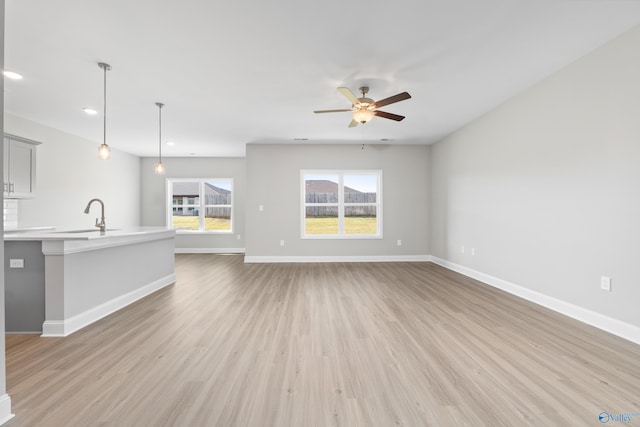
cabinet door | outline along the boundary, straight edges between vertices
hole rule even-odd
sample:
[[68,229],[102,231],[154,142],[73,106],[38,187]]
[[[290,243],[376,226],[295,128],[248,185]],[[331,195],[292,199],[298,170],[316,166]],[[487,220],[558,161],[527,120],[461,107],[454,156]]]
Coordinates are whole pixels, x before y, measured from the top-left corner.
[[5,198],[13,199],[18,198],[27,198],[35,196],[35,184],[36,148],[39,143],[25,139],[14,137],[10,135],[4,135],[4,190]]
[[11,186],[10,191],[17,196],[24,196],[33,193],[33,184],[32,179],[34,175],[34,146],[17,141],[11,140],[9,151],[9,174]]

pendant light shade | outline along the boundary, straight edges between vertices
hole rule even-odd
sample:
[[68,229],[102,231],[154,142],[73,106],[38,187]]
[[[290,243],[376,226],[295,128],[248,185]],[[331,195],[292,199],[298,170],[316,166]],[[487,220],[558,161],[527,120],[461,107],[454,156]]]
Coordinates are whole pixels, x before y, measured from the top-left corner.
[[98,155],[101,160],[109,160],[111,157],[111,153],[110,148],[106,143],[105,145],[104,143],[99,146]]
[[166,173],[165,167],[162,161],[162,157],[161,153],[162,149],[162,115],[161,111],[164,106],[165,105],[159,102],[155,102],[159,109],[159,152],[158,161],[155,166],[154,171],[155,174],[162,175]]
[[160,162],[157,162],[154,169],[154,173],[158,175],[164,175],[166,171],[163,162],[159,161]]
[[104,91],[103,117],[104,118],[103,125],[103,143],[99,147],[98,153],[98,157],[103,160],[108,160],[111,156],[111,151],[109,147],[106,142],[106,72],[111,69],[111,65],[104,63],[98,63],[99,67],[104,70]]

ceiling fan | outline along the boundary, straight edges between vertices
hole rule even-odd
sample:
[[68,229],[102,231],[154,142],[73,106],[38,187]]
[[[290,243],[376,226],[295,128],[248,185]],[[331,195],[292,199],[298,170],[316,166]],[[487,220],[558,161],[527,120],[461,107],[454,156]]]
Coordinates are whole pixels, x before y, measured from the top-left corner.
[[344,95],[352,104],[352,108],[348,109],[315,110],[314,113],[350,112],[352,112],[352,120],[348,127],[354,127],[361,123],[363,124],[371,120],[373,116],[377,116],[397,121],[402,121],[405,117],[400,115],[390,113],[378,110],[378,108],[387,105],[411,98],[410,93],[403,92],[378,101],[366,97],[370,87],[365,86],[358,88],[363,97],[357,98],[349,88],[345,87],[338,87],[338,91]]

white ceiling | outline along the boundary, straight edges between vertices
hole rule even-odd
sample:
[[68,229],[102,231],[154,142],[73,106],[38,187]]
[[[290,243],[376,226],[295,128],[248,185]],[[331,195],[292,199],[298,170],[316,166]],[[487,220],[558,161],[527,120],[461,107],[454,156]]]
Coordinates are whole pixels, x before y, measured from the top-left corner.
[[[640,1],[634,0],[301,0],[258,1],[162,0],[6,0],[5,67],[23,74],[23,81],[5,80],[5,111],[101,143],[102,135],[103,72],[96,63],[105,61],[113,67],[107,74],[107,143],[115,148],[141,156],[156,156],[158,146],[158,110],[154,102],[163,102],[163,141],[174,141],[176,145],[162,147],[165,156],[244,156],[246,143],[274,142],[293,143],[296,138],[308,138],[309,143],[338,142],[376,142],[386,138],[400,143],[427,144],[435,142],[524,89],[640,22]],[[312,114],[315,109],[350,108],[349,103],[335,88],[345,85],[357,93],[358,86],[370,85],[369,97],[377,100],[407,90],[413,98],[382,108],[386,111],[407,116],[401,123],[377,117],[363,127],[348,128],[350,113]],[[100,115],[88,116],[81,109],[88,106],[100,110]]]

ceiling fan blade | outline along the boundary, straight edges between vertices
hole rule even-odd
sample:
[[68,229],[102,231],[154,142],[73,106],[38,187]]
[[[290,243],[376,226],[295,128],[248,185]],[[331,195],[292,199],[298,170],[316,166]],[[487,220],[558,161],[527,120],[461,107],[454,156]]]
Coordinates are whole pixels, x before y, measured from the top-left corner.
[[333,109],[329,110],[315,110],[314,113],[325,113],[342,112],[349,112],[354,111],[351,109]]
[[373,106],[376,108],[394,103],[405,100],[411,98],[410,94],[406,92],[402,92],[402,93],[397,94],[387,98],[374,102]]
[[377,116],[397,121],[401,121],[406,117],[404,116],[398,115],[378,110],[373,111],[373,113]]
[[338,87],[338,91],[342,93],[351,103],[355,105],[355,104],[359,103],[358,99],[349,88],[345,87]]
[[352,119],[348,126],[349,128],[358,126],[359,122],[356,122],[358,121]]

